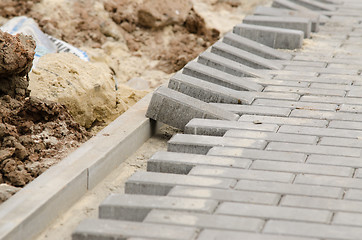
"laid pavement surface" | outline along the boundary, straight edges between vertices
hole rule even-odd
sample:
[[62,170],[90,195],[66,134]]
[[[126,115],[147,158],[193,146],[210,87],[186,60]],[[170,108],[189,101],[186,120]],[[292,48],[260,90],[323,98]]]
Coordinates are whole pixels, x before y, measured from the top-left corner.
[[[285,240],[350,240],[362,239],[362,75],[362,2],[358,0],[275,0],[272,8],[258,7],[255,16],[247,17],[247,21],[236,26],[233,31],[171,78],[169,86],[155,90],[147,116],[183,130],[185,134],[177,134],[168,142],[168,151],[155,153],[148,162],[147,172],[137,172],[126,181],[125,194],[110,195],[99,207],[99,218],[83,221],[73,233],[73,240],[98,239],[189,239],[208,240],[212,239]],[[278,48],[291,49],[302,47],[296,50],[281,50]]]

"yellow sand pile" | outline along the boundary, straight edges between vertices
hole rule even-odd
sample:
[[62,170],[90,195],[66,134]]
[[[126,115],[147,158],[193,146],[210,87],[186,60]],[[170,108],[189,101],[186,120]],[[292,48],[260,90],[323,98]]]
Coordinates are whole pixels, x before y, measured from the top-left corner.
[[42,57],[37,65],[29,75],[30,79],[29,89],[31,90],[31,96],[58,102],[65,105],[71,114],[78,123],[87,128],[100,123],[108,123],[113,120],[145,95],[147,91],[137,91],[123,85],[118,86],[118,91],[115,90],[115,83],[110,70],[105,64],[103,67],[82,60],[70,53],[57,53],[53,54],[48,54]]

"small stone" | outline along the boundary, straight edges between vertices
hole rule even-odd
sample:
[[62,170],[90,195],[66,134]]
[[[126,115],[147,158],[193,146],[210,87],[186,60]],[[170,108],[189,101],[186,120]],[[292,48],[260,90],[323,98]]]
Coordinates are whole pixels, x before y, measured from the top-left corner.
[[10,157],[14,154],[15,150],[15,148],[6,148],[8,149],[0,150],[0,162]]

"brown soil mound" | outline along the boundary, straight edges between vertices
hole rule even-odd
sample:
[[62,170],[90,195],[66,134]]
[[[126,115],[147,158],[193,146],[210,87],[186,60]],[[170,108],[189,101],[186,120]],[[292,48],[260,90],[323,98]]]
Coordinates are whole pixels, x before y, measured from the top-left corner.
[[[29,98],[29,90],[27,89],[29,82],[26,76],[31,68],[34,55],[35,43],[31,37],[20,35],[13,36],[0,31],[0,184],[4,183],[18,187],[23,186],[43,172],[50,165],[65,156],[61,152],[66,152],[77,147],[88,138],[89,134],[74,121],[64,106],[54,102],[48,102],[33,98]],[[1,201],[12,192],[8,192],[8,194],[2,194]],[[45,159],[52,159],[50,162]]]
[[28,79],[23,77],[30,71],[32,66],[32,62],[34,58],[35,43],[31,37],[25,36],[21,34],[19,35],[13,36],[7,33],[0,31],[0,94],[7,94],[13,97],[18,96],[24,97],[29,95],[29,91],[26,90],[29,84]]
[[30,98],[19,100],[12,98],[8,95],[0,97],[0,183],[6,183],[15,186],[23,186],[39,175],[53,163],[65,156],[61,153],[68,149],[73,149],[78,146],[88,138],[88,133],[72,120],[64,106],[54,102],[45,102],[38,99]]

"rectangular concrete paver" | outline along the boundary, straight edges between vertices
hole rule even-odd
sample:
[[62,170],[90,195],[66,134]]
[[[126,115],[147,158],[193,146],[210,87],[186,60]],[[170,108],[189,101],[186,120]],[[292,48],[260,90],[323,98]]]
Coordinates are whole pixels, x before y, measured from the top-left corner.
[[343,226],[338,226],[332,225],[311,223],[299,222],[284,221],[270,220],[266,225],[263,232],[273,234],[288,235],[295,236],[310,237],[314,237],[326,239],[326,238],[335,239],[352,240],[359,239],[362,233],[362,228]]
[[278,151],[297,152],[309,154],[317,154],[328,155],[341,156],[356,157],[360,157],[361,155],[361,149],[350,148],[346,147],[329,146],[313,145],[308,145],[296,143],[287,143],[277,142],[273,142],[268,144],[266,150],[273,151],[275,150]]
[[335,156],[321,155],[315,154],[313,154],[309,156],[307,160],[307,163],[317,164],[332,165],[339,166],[343,166],[354,167],[354,168],[358,167],[362,167],[362,163],[361,158],[351,157]]
[[240,168],[248,168],[252,161],[248,159],[235,158],[229,157],[224,157],[205,155],[180,153],[170,152],[156,152],[147,162],[147,171],[154,172],[159,172],[181,174],[188,174],[193,167],[197,165],[205,165],[218,166]]
[[290,60],[292,57],[292,55],[283,51],[280,51],[270,47],[251,40],[247,38],[245,38],[239,35],[229,32],[221,39],[225,43],[238,48],[249,52],[257,55],[264,58],[269,59],[277,59]]
[[194,239],[197,235],[197,229],[193,227],[172,226],[161,224],[143,223],[124,221],[120,221],[104,219],[88,219],[82,222],[81,222],[75,230],[72,235],[72,240],[96,239],[101,240],[125,240],[131,237],[136,237],[156,239],[183,240],[190,240]]
[[228,88],[206,81],[196,78],[185,75],[181,73],[177,73],[169,80],[168,88],[172,89],[187,95],[205,102],[231,103],[235,104],[239,104],[243,103],[246,104],[250,104],[255,98],[250,94],[245,95],[243,92],[238,91]]
[[166,195],[174,186],[179,185],[184,186],[207,187],[215,188],[228,189],[235,185],[236,181],[234,179],[220,178],[214,178],[197,176],[185,175],[163,173],[145,172],[136,172],[128,179],[125,185],[125,193],[134,194],[159,195]]
[[263,140],[243,139],[227,138],[225,137],[213,136],[193,135],[181,134],[175,134],[168,142],[168,151],[173,152],[178,152],[200,154],[206,154],[212,147],[217,146],[242,147],[246,148],[259,149],[264,149],[267,143]]
[[236,190],[252,191],[256,191],[274,193],[285,195],[287,194],[292,195],[311,196],[331,198],[340,198],[343,194],[343,189],[341,188],[332,187],[310,186],[298,184],[281,183],[269,182],[256,181],[246,180],[240,180],[235,187]]
[[193,118],[185,127],[185,133],[188,134],[206,135],[219,136],[223,136],[227,130],[233,129],[248,130],[254,131],[273,132],[277,131],[278,126],[274,124],[260,124],[248,123],[232,121],[223,121],[207,119],[201,119]]
[[270,116],[280,116],[284,117],[289,116],[290,112],[291,112],[291,108],[277,107],[262,106],[254,105],[241,105],[227,104],[209,103],[214,106],[240,115],[247,114],[263,115]]
[[259,56],[240,49],[238,48],[222,42],[218,41],[211,47],[210,51],[215,54],[236,62],[240,63],[255,69],[282,69],[283,67],[282,65],[274,62],[273,61]]
[[246,130],[229,130],[225,133],[224,137],[230,137],[246,139],[257,139],[276,142],[300,143],[311,144],[316,144],[318,140],[318,138],[314,136],[310,136],[294,134],[288,134],[269,132],[248,131]]
[[185,197],[207,199],[211,199],[224,202],[224,201],[231,202],[239,202],[259,204],[270,205],[277,205],[280,199],[280,194],[262,192],[252,191],[233,190],[215,189],[211,188],[189,187],[177,186],[172,188],[168,195],[168,196]]
[[274,219],[296,221],[301,221],[312,222],[327,223],[331,219],[332,213],[324,210],[304,209],[289,207],[258,205],[239,203],[233,203],[225,202],[220,204],[216,210],[216,214],[228,215],[249,217],[253,217],[265,219]]
[[305,38],[309,38],[310,37],[312,24],[311,20],[307,18],[298,17],[280,16],[257,16],[253,15],[255,16],[247,16],[243,19],[243,23],[250,24],[266,26],[282,28],[289,29],[299,30],[304,32],[304,36]]
[[351,212],[355,212],[362,213],[362,202],[358,201],[347,200],[343,200],[324,198],[297,196],[288,195],[282,199],[281,204],[283,206],[299,207],[304,208],[315,209],[319,209],[332,211]]
[[215,167],[207,166],[203,167],[197,166],[190,171],[189,175],[194,176],[204,176],[209,177],[226,178],[239,179],[254,180],[282,182],[290,182],[294,179],[294,175],[290,173],[277,172],[267,171],[252,170],[238,169],[229,168]]
[[207,66],[203,64],[193,61],[191,61],[183,68],[182,73],[189,76],[197,78],[226,87],[236,90],[259,91],[263,90],[263,86],[248,80],[243,80],[236,76],[227,73],[217,69],[217,68]]
[[217,240],[226,240],[224,239],[233,240],[238,240],[242,239],[253,240],[318,240],[315,238],[307,238],[299,237],[285,236],[270,234],[253,233],[247,232],[227,231],[215,230],[207,229],[203,231],[202,231],[197,240],[211,240],[209,239]]
[[213,147],[208,153],[208,155],[221,156],[226,156],[246,158],[264,160],[280,161],[291,162],[303,162],[306,160],[307,156],[306,154],[300,153],[296,153],[276,151],[268,151],[249,149],[241,148],[219,147]]
[[197,117],[204,118],[224,119],[231,120],[237,120],[238,116],[232,113],[216,107],[191,97],[170,89],[163,87],[159,87],[154,93],[147,111],[146,116],[150,118],[170,125],[180,129],[183,129],[186,124],[193,118]]
[[[208,51],[203,52],[205,53],[200,54],[197,59],[197,63],[213,68],[231,75],[239,77],[265,78],[269,78],[269,75],[261,73],[257,70],[244,64],[216,54]],[[188,67],[191,67],[187,70],[189,75],[194,75],[200,78],[206,79],[210,79],[207,74],[202,74],[202,72],[193,71],[192,65]],[[232,86],[231,83],[219,83],[228,86]],[[217,79],[211,79],[213,81],[218,83]]]
[[298,175],[295,180],[295,183],[303,184],[316,185],[324,186],[341,187],[356,189],[362,189],[362,179],[354,178],[350,178],[334,176],[329,176],[315,175],[306,174],[302,175]]
[[301,47],[302,45],[304,34],[302,31],[296,30],[287,29],[263,26],[247,24],[238,24],[233,29],[233,33],[237,34],[273,48],[290,49],[296,49]]
[[212,213],[218,204],[218,202],[213,200],[184,198],[164,196],[135,195],[124,194],[112,194],[102,202],[99,207],[99,218],[132,221],[142,221],[152,209],[172,210],[181,211],[187,211],[203,213]]
[[263,170],[283,172],[298,173],[308,174],[325,175],[336,176],[351,177],[354,172],[354,168],[348,167],[337,166],[333,166],[321,164],[295,163],[287,162],[265,161],[263,160],[254,160],[250,168],[252,169]]
[[304,135],[308,135],[324,137],[333,137],[352,138],[358,138],[362,135],[362,131],[351,130],[347,129],[339,129],[325,128],[309,127],[305,127],[291,126],[283,125],[285,126],[281,126],[278,132],[285,133],[299,134]]
[[250,231],[255,232],[262,228],[264,220],[256,218],[248,217],[214,215],[198,213],[190,213],[174,211],[168,211],[154,210],[149,213],[145,219],[145,222],[163,224],[178,225],[182,226],[202,228],[217,229],[225,230],[244,231]]
[[288,125],[304,126],[319,127],[326,127],[328,123],[326,120],[312,119],[304,118],[282,117],[265,116],[249,115],[245,114],[240,117],[238,121],[243,122],[252,122],[256,124],[262,124],[259,126],[263,126],[265,124],[269,124]]

